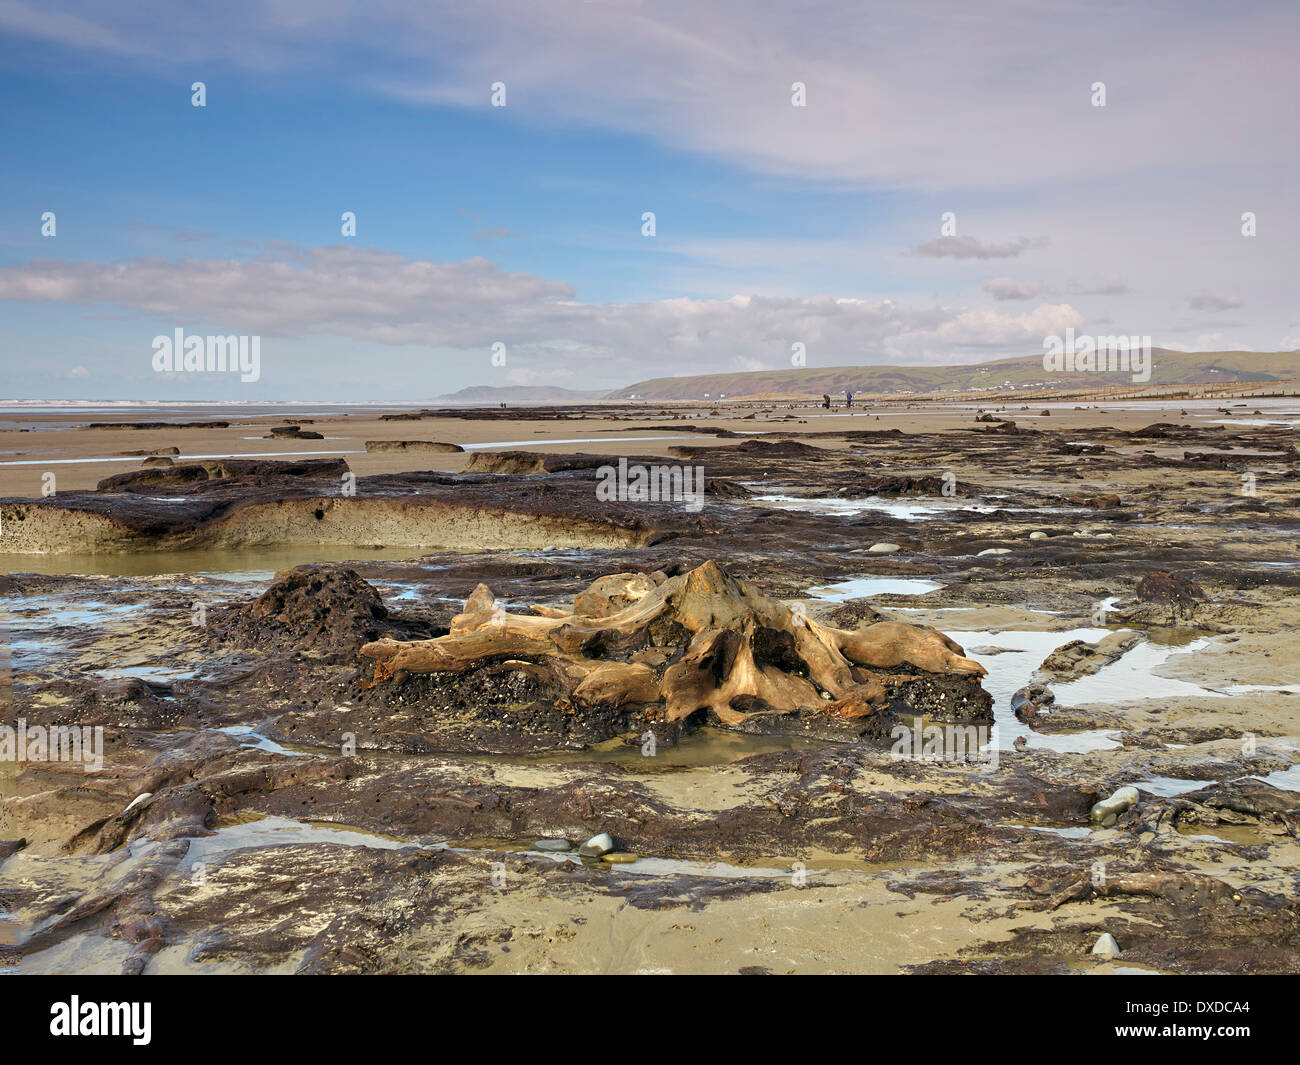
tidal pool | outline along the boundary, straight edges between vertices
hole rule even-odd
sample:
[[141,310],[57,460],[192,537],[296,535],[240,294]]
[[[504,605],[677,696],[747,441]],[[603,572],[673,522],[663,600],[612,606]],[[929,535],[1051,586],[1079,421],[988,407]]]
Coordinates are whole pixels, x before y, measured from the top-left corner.
[[1014,693],[1029,682],[1045,658],[1058,647],[1073,640],[1096,641],[1110,634],[1111,630],[1103,628],[1081,628],[1069,630],[1044,632],[1023,630],[947,631],[947,635],[966,648],[985,647],[997,649],[997,654],[971,654],[988,672],[982,684],[993,698],[996,741],[999,749],[1010,749],[1016,737],[1024,737],[1028,746],[1068,753],[1081,753],[1119,748],[1116,730],[1090,730],[1073,733],[1041,734],[1033,731],[1015,717],[1010,704]]
[[777,509],[801,511],[812,513],[836,515],[847,517],[869,512],[879,512],[903,520],[912,521],[919,520],[940,512],[964,509],[989,511],[995,508],[972,505],[964,507],[943,506],[932,500],[925,502],[916,502],[873,496],[855,499],[835,497],[804,497],[781,494],[770,494],[752,497],[750,501]]
[[943,583],[925,579],[890,577],[867,577],[853,579],[811,590],[810,595],[823,600],[838,602],[877,595],[920,595],[943,588]]
[[1059,702],[1075,706],[1096,703],[1122,703],[1127,701],[1169,698],[1229,698],[1253,693],[1272,692],[1300,693],[1300,684],[1254,685],[1239,684],[1214,687],[1159,675],[1158,669],[1174,657],[1205,651],[1215,645],[1213,639],[1199,638],[1187,643],[1164,643],[1144,642],[1127,651],[1121,658],[1090,675],[1051,687]]

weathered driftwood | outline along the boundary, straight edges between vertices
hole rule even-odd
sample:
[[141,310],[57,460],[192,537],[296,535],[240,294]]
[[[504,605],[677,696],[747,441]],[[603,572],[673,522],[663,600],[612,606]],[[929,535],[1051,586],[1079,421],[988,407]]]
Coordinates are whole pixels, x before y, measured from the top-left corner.
[[384,639],[363,645],[359,653],[376,664],[370,687],[406,673],[461,672],[498,661],[517,661],[520,668],[544,670],[564,688],[577,706],[662,704],[651,716],[678,723],[701,709],[711,710],[722,724],[735,725],[755,714],[813,709],[846,718],[868,716],[887,705],[892,685],[915,679],[915,672],[889,673],[904,668],[979,679],[986,671],[948,637],[930,628],[886,621],[853,632],[823,625],[733,579],[712,561],[678,577],[624,572],[599,579],[575,599],[573,612],[535,606],[531,615],[506,614],[487,587],[479,584],[443,638],[411,642]]

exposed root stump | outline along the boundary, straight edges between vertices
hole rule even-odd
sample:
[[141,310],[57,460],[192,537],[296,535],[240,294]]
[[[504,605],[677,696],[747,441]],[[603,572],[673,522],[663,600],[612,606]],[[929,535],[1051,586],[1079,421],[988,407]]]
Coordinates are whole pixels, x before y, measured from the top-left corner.
[[485,585],[478,586],[443,638],[408,642],[384,638],[361,646],[360,654],[376,664],[369,688],[413,674],[468,674],[504,666],[532,676],[541,688],[556,692],[555,706],[569,712],[616,708],[634,711],[647,723],[661,722],[673,729],[689,723],[710,723],[746,731],[804,730],[809,720],[853,723],[850,734],[885,731],[891,710],[907,709],[943,720],[991,721],[991,700],[978,683],[986,671],[949,638],[927,627],[882,620],[851,632],[819,623],[762,594],[710,561],[678,577],[623,572],[599,579],[576,598],[571,612],[539,606],[529,615],[506,613]]

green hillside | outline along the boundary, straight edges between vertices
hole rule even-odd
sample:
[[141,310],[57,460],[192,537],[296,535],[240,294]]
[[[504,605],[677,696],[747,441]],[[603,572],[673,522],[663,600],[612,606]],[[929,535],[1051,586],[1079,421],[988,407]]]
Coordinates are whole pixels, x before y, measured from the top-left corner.
[[[859,393],[952,391],[1037,386],[1056,389],[1085,388],[1133,384],[1130,373],[1088,372],[1045,372],[1041,355],[964,365],[938,366],[848,366],[709,374],[643,380],[607,394],[608,399],[685,400],[767,394],[841,395],[846,389]],[[1152,373],[1147,386],[1286,381],[1300,378],[1300,352],[1252,352],[1248,351],[1188,352],[1152,349]]]

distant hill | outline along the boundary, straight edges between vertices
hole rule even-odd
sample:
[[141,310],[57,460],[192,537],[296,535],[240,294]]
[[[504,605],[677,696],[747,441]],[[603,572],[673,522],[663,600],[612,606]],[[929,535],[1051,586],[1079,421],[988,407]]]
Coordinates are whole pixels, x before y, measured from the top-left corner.
[[450,394],[440,395],[426,402],[453,404],[481,404],[552,402],[582,402],[602,399],[605,394],[604,390],[584,391],[551,386],[471,386]]
[[[1040,386],[1055,389],[1084,388],[1133,384],[1130,373],[1088,372],[1045,372],[1041,355],[962,365],[928,366],[848,366],[726,373],[647,379],[606,394],[607,399],[684,400],[731,398],[768,394],[836,395],[848,390],[857,393],[959,391]],[[1300,378],[1300,351],[1282,352],[1223,351],[1217,352],[1181,352],[1157,348],[1152,351],[1152,374],[1147,386],[1289,381]]]

